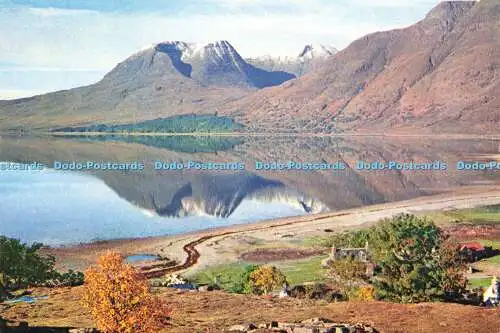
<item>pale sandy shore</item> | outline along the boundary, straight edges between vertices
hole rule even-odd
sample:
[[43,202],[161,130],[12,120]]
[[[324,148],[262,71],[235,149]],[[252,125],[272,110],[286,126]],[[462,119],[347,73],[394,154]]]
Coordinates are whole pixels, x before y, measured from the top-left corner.
[[298,243],[305,238],[317,236],[325,236],[327,232],[367,227],[382,219],[403,213],[412,213],[417,214],[434,211],[469,208],[487,205],[500,204],[500,186],[479,186],[463,188],[452,192],[402,201],[368,206],[352,209],[321,214],[271,220],[249,224],[232,226],[173,236],[108,241],[65,248],[52,249],[46,250],[57,257],[59,268],[83,269],[95,262],[96,258],[106,250],[112,250],[120,252],[125,255],[136,254],[155,254],[177,260],[180,264],[189,259],[184,247],[188,244],[195,242],[193,247],[200,255],[195,264],[186,269],[179,267],[178,273],[190,274],[199,269],[208,266],[237,261],[243,253],[256,244],[260,246],[283,246],[283,244]]

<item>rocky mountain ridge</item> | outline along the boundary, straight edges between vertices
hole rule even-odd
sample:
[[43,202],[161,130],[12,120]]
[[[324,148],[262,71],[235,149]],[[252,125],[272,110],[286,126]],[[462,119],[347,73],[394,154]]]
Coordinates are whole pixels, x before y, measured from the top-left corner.
[[247,62],[257,67],[272,71],[283,71],[291,73],[299,77],[307,73],[313,69],[319,67],[324,61],[339,51],[332,46],[320,44],[309,44],[304,46],[303,50],[295,57],[283,56],[285,57],[275,57],[270,55],[246,59]]

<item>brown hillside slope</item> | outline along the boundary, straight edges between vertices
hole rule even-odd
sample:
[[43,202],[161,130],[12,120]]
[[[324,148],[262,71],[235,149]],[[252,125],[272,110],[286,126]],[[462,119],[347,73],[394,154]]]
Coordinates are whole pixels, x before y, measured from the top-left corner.
[[327,131],[358,130],[384,130],[388,128],[425,128],[428,132],[446,130],[454,132],[492,132],[499,126],[500,118],[500,84],[500,0],[484,0],[480,2],[443,2],[435,8],[420,22],[404,29],[375,33],[359,39],[327,61],[324,66],[298,79],[258,92],[233,103],[226,109],[226,113],[233,115],[253,129],[272,128],[285,131],[296,130]]

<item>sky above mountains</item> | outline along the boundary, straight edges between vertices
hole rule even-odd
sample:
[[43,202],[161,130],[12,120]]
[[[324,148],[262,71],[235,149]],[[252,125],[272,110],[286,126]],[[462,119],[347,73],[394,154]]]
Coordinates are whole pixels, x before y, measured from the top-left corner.
[[243,57],[251,57],[269,54],[295,56],[309,43],[323,43],[342,49],[355,39],[372,32],[407,26],[423,18],[428,11],[437,4],[437,0],[204,0],[7,0],[0,0],[0,21],[2,25],[0,36],[0,99],[29,96],[34,94],[74,87],[95,82],[118,63],[138,50],[154,43],[169,40],[181,40],[198,43],[224,39],[229,40]]

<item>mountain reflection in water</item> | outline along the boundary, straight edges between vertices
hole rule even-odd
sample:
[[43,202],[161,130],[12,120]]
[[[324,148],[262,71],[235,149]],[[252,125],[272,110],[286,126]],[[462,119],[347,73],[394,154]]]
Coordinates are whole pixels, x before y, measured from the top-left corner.
[[196,182],[189,182],[176,191],[166,205],[157,204],[163,200],[156,199],[151,193],[151,199],[154,210],[159,216],[174,217],[180,217],[196,215],[208,215],[217,217],[228,218],[245,199],[265,203],[278,203],[287,204],[299,210],[301,209],[306,213],[317,213],[329,210],[326,206],[313,198],[287,187],[279,181],[270,180],[244,172],[235,174],[211,175],[203,174],[196,178]]
[[[437,140],[422,138],[307,138],[302,137],[262,138],[238,138],[225,145],[217,142],[215,149],[195,146],[203,140],[188,138],[186,146],[177,138],[174,146],[184,148],[171,150],[160,145],[147,145],[145,141],[136,142],[102,141],[73,138],[15,138],[1,137],[0,142],[0,160],[20,163],[39,162],[49,166],[56,161],[112,161],[125,162],[140,161],[145,163],[146,169],[140,172],[99,171],[84,172],[38,171],[0,171],[0,212],[0,234],[20,238],[25,241],[39,241],[54,245],[105,239],[136,237],[180,233],[215,227],[281,217],[324,212],[378,203],[402,200],[451,190],[465,186],[481,186],[500,183],[498,173],[483,171],[456,171],[453,165],[459,160],[480,158],[484,156],[498,156],[499,141],[482,139],[464,140]],[[354,168],[357,160],[370,161],[447,161],[449,171],[359,171]],[[301,171],[260,171],[253,168],[255,161],[284,161],[332,163],[340,161],[349,166],[346,170]],[[192,160],[225,163],[245,163],[246,171],[173,170],[161,171],[152,169],[153,161],[184,162]],[[151,138],[147,142],[158,142],[163,140]]]

